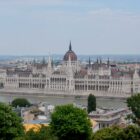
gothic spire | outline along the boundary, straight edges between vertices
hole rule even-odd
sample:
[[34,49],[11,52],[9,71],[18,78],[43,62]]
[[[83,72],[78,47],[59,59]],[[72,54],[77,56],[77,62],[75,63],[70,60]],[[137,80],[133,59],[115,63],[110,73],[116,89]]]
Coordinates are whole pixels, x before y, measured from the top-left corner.
[[89,68],[91,65],[91,61],[89,56]]
[[36,60],[34,58],[33,63],[34,66],[36,64]]
[[107,64],[109,68],[110,65],[110,61],[108,57]]
[[47,75],[50,76],[52,72],[52,66],[51,61],[51,57],[49,55],[48,60],[47,71]]
[[69,46],[69,51],[72,51],[71,40]]
[[54,62],[52,57],[51,62],[52,68],[54,66]]
[[102,59],[100,57],[100,65],[102,65]]
[[52,66],[51,61],[51,57],[49,55],[48,60],[48,67],[51,67]]
[[135,67],[133,77],[134,79],[138,79],[139,77],[138,70],[138,66],[136,62]]
[[95,63],[99,64],[99,61],[97,57],[97,62]]

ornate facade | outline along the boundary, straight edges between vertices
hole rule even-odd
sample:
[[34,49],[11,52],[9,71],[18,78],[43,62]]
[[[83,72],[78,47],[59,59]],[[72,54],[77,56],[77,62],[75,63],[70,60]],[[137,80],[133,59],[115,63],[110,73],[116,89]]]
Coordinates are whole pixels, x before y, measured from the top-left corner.
[[40,91],[45,94],[54,92],[54,94],[58,92],[66,94],[81,95],[88,95],[90,92],[98,96],[125,97],[131,96],[133,94],[140,92],[140,77],[139,68],[135,67],[134,69],[121,69],[115,65],[115,67],[111,65],[109,60],[105,63],[97,59],[97,61],[91,64],[90,58],[88,64],[84,66],[78,60],[76,55],[72,49],[71,43],[70,42],[69,49],[64,56],[63,60],[61,65],[57,66],[52,65],[52,62],[50,56],[46,64],[45,59],[40,63],[33,62],[30,67],[25,70],[7,70],[3,78],[3,83],[4,89],[8,89],[16,91],[23,91],[25,92],[31,90],[36,91]]

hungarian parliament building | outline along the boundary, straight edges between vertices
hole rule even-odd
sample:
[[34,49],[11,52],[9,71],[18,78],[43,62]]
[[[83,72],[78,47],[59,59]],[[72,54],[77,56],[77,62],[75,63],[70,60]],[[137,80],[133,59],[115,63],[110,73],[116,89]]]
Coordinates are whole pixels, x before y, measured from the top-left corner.
[[54,94],[75,95],[83,95],[87,96],[91,93],[96,96],[100,96],[105,97],[105,96],[114,97],[128,97],[139,92],[140,92],[140,68],[136,64],[130,67],[122,66],[118,64],[113,64],[109,59],[105,62],[100,59],[98,59],[92,63],[89,57],[89,63],[84,64],[78,60],[77,56],[72,49],[71,42],[69,48],[65,55],[64,55],[63,59],[59,65],[54,65],[50,56],[47,61],[44,58],[41,63],[34,60],[32,63],[28,64],[26,69],[6,69],[2,76],[3,78],[3,86],[0,90],[3,91],[22,93],[30,93],[47,94],[51,94],[56,95]]

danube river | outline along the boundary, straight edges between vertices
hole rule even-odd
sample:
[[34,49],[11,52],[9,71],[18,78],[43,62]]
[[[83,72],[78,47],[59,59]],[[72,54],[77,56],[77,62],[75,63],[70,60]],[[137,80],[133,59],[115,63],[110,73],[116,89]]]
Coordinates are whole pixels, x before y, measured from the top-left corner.
[[[43,96],[27,95],[20,95],[14,94],[16,95],[12,94],[13,95],[7,94],[0,94],[0,102],[4,102],[8,103],[12,101],[13,99],[18,98],[26,98],[32,103],[47,102],[49,104],[55,105],[68,104],[74,103],[82,105],[87,105],[87,99],[85,98],[66,97],[52,96]],[[126,101],[125,99],[107,98],[109,99],[105,98],[101,98],[101,97],[96,99],[97,101],[97,107],[108,108],[119,108],[126,107]]]

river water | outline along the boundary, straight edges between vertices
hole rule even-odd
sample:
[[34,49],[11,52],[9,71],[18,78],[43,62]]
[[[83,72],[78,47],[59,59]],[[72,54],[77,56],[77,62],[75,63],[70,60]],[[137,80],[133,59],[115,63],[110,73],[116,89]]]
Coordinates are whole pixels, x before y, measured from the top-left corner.
[[[43,96],[27,95],[14,95],[0,94],[0,102],[5,102],[7,103],[12,101],[13,99],[18,98],[26,98],[32,103],[47,102],[49,104],[56,105],[69,104],[74,103],[82,105],[87,105],[87,99],[85,98],[80,98],[70,97],[66,97],[50,96]],[[112,98],[113,99],[109,98],[111,99],[103,98],[96,98],[97,103],[97,107],[108,108],[114,108],[114,109],[126,107],[126,100],[124,99],[120,99],[116,98],[118,99]]]

